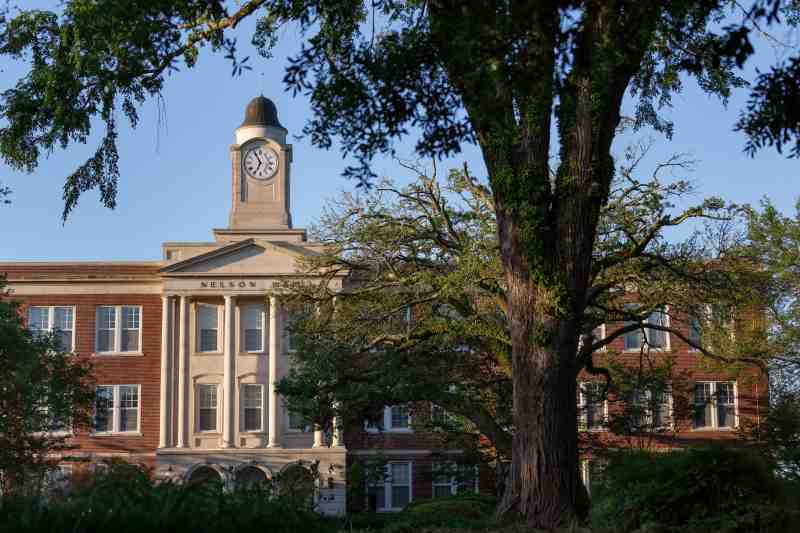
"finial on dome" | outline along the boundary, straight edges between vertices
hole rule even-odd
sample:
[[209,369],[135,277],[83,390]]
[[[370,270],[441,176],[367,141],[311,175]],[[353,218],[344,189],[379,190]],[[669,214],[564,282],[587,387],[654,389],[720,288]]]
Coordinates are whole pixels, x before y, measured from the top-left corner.
[[248,104],[245,111],[245,117],[243,122],[240,127],[249,126],[270,126],[285,129],[280,123],[278,119],[276,105],[262,94],[252,99]]

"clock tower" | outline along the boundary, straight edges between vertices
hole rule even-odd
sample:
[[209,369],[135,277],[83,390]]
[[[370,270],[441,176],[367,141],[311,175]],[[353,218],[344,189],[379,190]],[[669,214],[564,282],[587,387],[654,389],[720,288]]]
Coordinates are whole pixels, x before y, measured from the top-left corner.
[[286,143],[287,130],[279,122],[275,104],[263,96],[258,96],[250,101],[246,107],[244,121],[235,131],[235,144],[231,146],[230,152],[232,163],[232,206],[230,211],[228,232],[240,232],[250,234],[262,233],[275,234],[292,228],[290,208],[290,167],[292,160],[292,146]]

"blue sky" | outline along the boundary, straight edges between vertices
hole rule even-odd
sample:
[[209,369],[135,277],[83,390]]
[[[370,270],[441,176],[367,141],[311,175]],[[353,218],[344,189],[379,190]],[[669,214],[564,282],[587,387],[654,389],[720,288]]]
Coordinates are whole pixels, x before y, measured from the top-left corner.
[[[347,163],[336,149],[325,151],[312,147],[308,139],[296,138],[310,114],[307,99],[284,92],[281,80],[287,56],[297,50],[300,37],[293,29],[286,29],[273,59],[267,61],[253,54],[250,61],[254,69],[237,78],[230,77],[230,63],[220,55],[203,53],[196,69],[179,71],[167,80],[161,105],[151,100],[140,110],[141,122],[136,130],[124,129],[119,136],[121,180],[116,210],[101,207],[96,192],[86,193],[65,226],[61,222],[63,178],[93,153],[97,135],[86,145],[72,145],[65,151],[56,151],[31,174],[18,173],[0,163],[0,183],[12,187],[11,205],[0,206],[1,260],[159,260],[162,241],[211,241],[211,229],[226,226],[230,201],[230,163],[228,149],[233,141],[233,131],[242,121],[244,107],[252,97],[262,93],[276,102],[281,122],[287,127],[294,148],[292,209],[295,227],[306,227],[317,218],[325,202],[345,190],[352,190],[356,184],[340,176]],[[731,129],[746,93],[735,94],[726,110],[718,100],[697,90],[689,81],[684,92],[674,98],[674,108],[665,112],[677,125],[672,141],[654,135],[657,143],[643,170],[649,172],[654,164],[675,152],[687,153],[699,162],[687,177],[698,184],[697,198],[716,194],[730,201],[756,203],[765,195],[786,212],[791,212],[800,190],[800,163],[766,149],[752,159],[742,153],[743,137]],[[440,168],[459,166],[466,160],[477,175],[486,176],[477,148],[468,146],[461,155],[440,164]],[[406,182],[411,173],[389,159],[375,161],[377,172]],[[21,73],[20,66],[4,63],[1,89],[8,87]],[[399,155],[413,160],[413,138],[399,145]],[[247,43],[253,20],[239,27],[240,43]],[[767,49],[755,63],[762,66],[775,57],[773,51]],[[620,153],[629,137],[616,143],[615,152]],[[651,135],[642,131],[637,137]]]

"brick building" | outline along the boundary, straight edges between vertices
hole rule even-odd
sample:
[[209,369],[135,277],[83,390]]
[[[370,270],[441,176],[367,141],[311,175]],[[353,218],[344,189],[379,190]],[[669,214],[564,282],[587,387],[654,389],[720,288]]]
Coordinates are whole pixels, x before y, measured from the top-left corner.
[[[93,431],[72,436],[77,447],[71,456],[91,465],[113,456],[151,467],[157,475],[183,481],[219,477],[226,485],[255,480],[317,463],[324,478],[317,493],[322,511],[341,514],[347,507],[345,484],[349,464],[379,455],[387,460],[390,477],[367,490],[371,505],[381,510],[401,509],[409,500],[452,493],[464,488],[462,480],[430,476],[433,464],[459,450],[436,450],[437,442],[413,430],[410,412],[403,406],[386,407],[382,431],[366,427],[326,434],[306,427],[286,410],[272,385],[286,373],[292,341],[285,327],[292,316],[282,300],[288,286],[302,280],[296,272],[296,259],[319,251],[302,230],[292,228],[290,202],[292,150],[272,102],[260,96],[249,103],[230,150],[232,166],[232,205],[227,229],[214,229],[212,242],[164,242],[162,260],[146,262],[20,262],[0,264],[14,298],[22,302],[31,328],[58,330],[64,345],[81,357],[91,358],[98,387]],[[679,367],[694,371],[696,401],[706,401],[710,410],[705,423],[675,422],[679,442],[733,437],[742,417],[757,417],[758,401],[767,388],[763,377],[746,380],[699,372],[698,356],[676,341],[663,347],[677,357]],[[483,474],[468,489],[493,490]],[[602,430],[602,425],[585,418],[587,432]],[[606,406],[594,409],[581,397],[586,413],[606,412]],[[330,288],[341,289],[344,279],[334,278]],[[625,351],[625,338],[615,348]]]

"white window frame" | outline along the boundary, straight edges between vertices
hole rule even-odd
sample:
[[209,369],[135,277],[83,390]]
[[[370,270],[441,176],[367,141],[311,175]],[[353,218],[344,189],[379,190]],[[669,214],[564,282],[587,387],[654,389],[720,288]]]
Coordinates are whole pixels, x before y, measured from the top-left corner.
[[[663,429],[673,429],[675,424],[674,415],[674,406],[672,389],[669,385],[664,389],[663,393],[667,395],[667,399],[666,403],[668,411],[669,423],[664,425],[654,426],[651,428],[656,430]],[[652,422],[652,418],[653,414],[651,408],[651,401],[653,390],[649,386],[637,392],[643,393],[645,403],[644,408],[648,422],[648,428]]]
[[[640,351],[645,344],[645,339],[647,342],[647,350],[655,352],[666,352],[671,351],[671,334],[667,331],[658,331],[665,335],[665,345],[662,347],[653,347],[649,342],[652,331],[645,326],[641,326],[640,329],[623,334],[623,347],[624,347],[624,339],[626,335],[633,333],[640,335],[640,344],[638,348],[623,348],[624,353],[636,353]],[[669,306],[663,306],[662,312],[665,318],[665,327],[671,327],[671,318],[669,314]],[[650,323],[650,315],[660,310],[658,308],[654,308],[646,319],[639,323],[645,325]],[[626,324],[633,321],[625,321]]]
[[[691,320],[694,318],[699,322],[701,327],[704,325],[710,324],[714,318],[714,310],[712,304],[703,304],[702,307],[704,316],[700,317],[689,317],[687,321],[687,339],[689,333],[688,333],[691,328]],[[735,312],[732,308],[730,320],[726,325],[726,327],[730,327],[730,331],[731,341],[735,341]],[[699,352],[700,350],[688,344],[688,351],[693,352]],[[700,333],[701,337],[701,344],[705,344],[702,338],[702,329]]]
[[31,309],[48,309],[48,319],[47,328],[38,331],[43,331],[51,334],[54,330],[55,314],[55,308],[64,308],[71,309],[72,317],[71,329],[59,329],[62,331],[70,331],[72,334],[71,338],[72,338],[71,346],[64,351],[71,353],[75,353],[76,339],[76,322],[77,318],[75,305],[32,305],[27,307],[26,318],[30,325]]
[[[142,436],[141,429],[142,420],[141,416],[142,410],[142,397],[140,384],[98,384],[95,388],[112,388],[112,422],[110,431],[100,431],[92,430],[92,436],[122,435],[125,436]],[[120,394],[120,387],[135,387],[137,391],[137,426],[135,430],[119,431],[121,417]],[[93,421],[96,416],[96,409],[93,413]]]
[[392,423],[392,406],[385,406],[383,412],[383,420],[377,425],[372,425],[367,421],[365,421],[364,426],[366,431],[372,433],[382,432],[395,433],[413,433],[414,431],[412,425],[412,415],[410,407],[408,411],[408,427],[394,427]]
[[[200,354],[222,354],[223,342],[223,326],[224,322],[223,311],[223,306],[211,303],[199,302],[195,303],[194,316],[195,342],[195,353]],[[206,351],[202,350],[201,340],[200,313],[200,308],[213,308],[216,312],[217,317],[216,328],[217,345],[215,350],[210,350]]]
[[[264,418],[266,401],[265,394],[265,388],[264,384],[258,383],[241,383],[239,391],[240,405],[240,432],[247,434],[257,434],[264,433]],[[259,425],[258,429],[247,429],[245,424],[246,420],[245,413],[246,412],[245,397],[244,390],[248,387],[259,387],[260,390],[259,395],[261,402],[260,408]]]
[[[694,394],[694,387],[692,389],[692,431],[736,431],[739,427],[739,405],[738,382],[735,380],[701,380],[693,382],[695,386],[700,384],[711,383],[711,401],[712,409],[711,426],[694,427],[694,410],[696,406]],[[717,387],[721,383],[733,383],[734,415],[734,425],[730,427],[720,427],[718,422]]]
[[[194,433],[200,435],[218,435],[222,433],[222,412],[224,407],[222,402],[221,387],[219,383],[195,383],[194,390],[194,401],[195,407],[194,412]],[[200,430],[200,409],[201,409],[199,392],[202,386],[216,387],[215,425],[214,430]]]
[[[142,341],[143,337],[143,307],[140,305],[97,305],[95,309],[95,355],[107,356],[108,355],[139,356],[143,355]],[[122,339],[122,308],[138,308],[139,316],[138,341],[138,350],[132,351],[121,351]],[[112,350],[108,351],[101,351],[98,349],[99,339],[99,314],[101,308],[114,308],[115,312],[114,335],[114,345]]]
[[[437,469],[442,467],[453,470],[458,470],[462,467],[451,462],[447,462],[445,463],[434,463],[433,467],[432,492],[432,498],[436,498],[435,491],[436,487],[449,487],[451,496],[458,494],[459,483],[456,475],[451,475],[445,483],[438,480],[436,475]],[[479,494],[479,470],[478,465],[473,465],[473,486],[470,492],[475,494]]]
[[311,431],[311,425],[306,425],[300,428],[298,427],[292,427],[291,423],[291,419],[292,413],[289,409],[284,409],[285,415],[285,427],[287,433],[306,433]]
[[603,398],[603,419],[601,427],[588,428],[588,413],[586,408],[588,404],[586,396],[584,392],[584,387],[589,384],[593,385],[603,385],[597,382],[585,381],[579,383],[579,405],[580,415],[579,419],[581,431],[600,432],[608,430],[607,426],[608,418],[608,398]]
[[[388,501],[391,504],[384,507],[376,507],[376,512],[396,512],[400,511],[405,507],[395,507],[392,498],[392,490],[393,486],[392,477],[392,465],[407,465],[408,469],[408,482],[409,494],[408,505],[413,501],[414,486],[413,481],[413,461],[391,461],[385,464],[385,473],[382,482],[374,483],[370,484],[368,488],[383,485],[384,500],[382,504],[386,505]],[[366,493],[369,494],[369,489]]]
[[[246,303],[239,306],[239,332],[238,353],[242,354],[259,355],[268,354],[269,325],[269,318],[266,305],[262,303]],[[245,317],[247,309],[258,308],[261,314],[262,325],[261,332],[261,350],[250,351],[246,350],[245,339]]]

